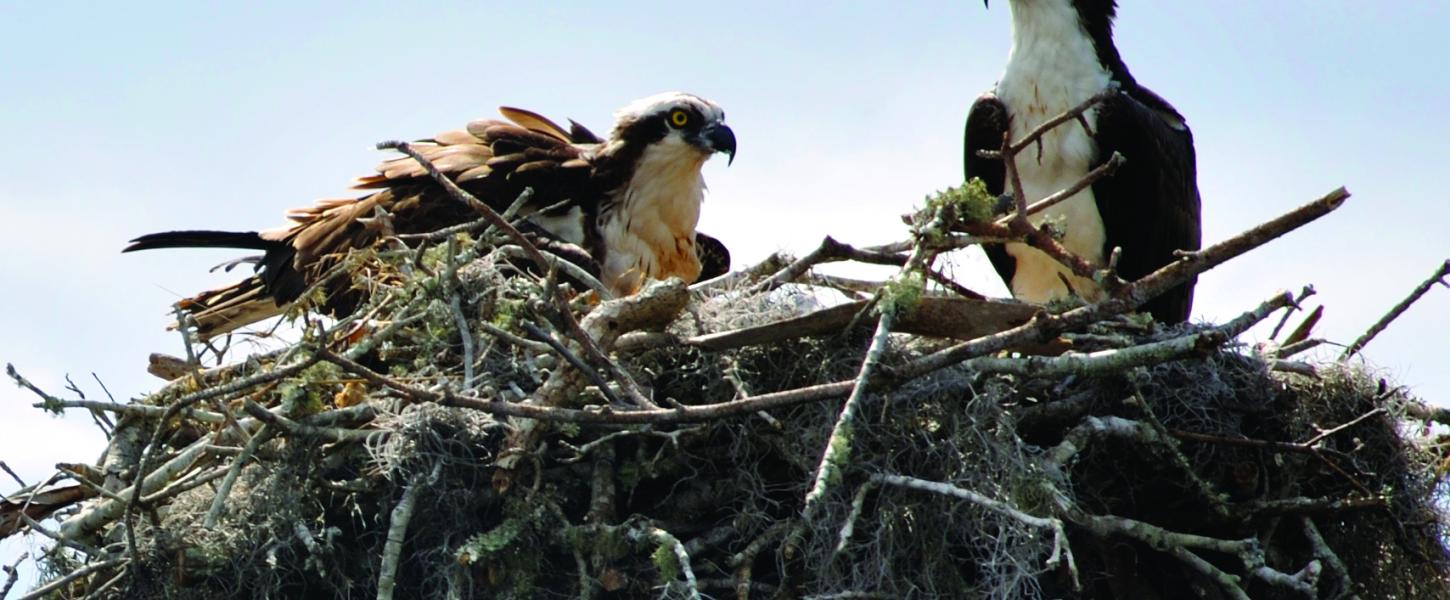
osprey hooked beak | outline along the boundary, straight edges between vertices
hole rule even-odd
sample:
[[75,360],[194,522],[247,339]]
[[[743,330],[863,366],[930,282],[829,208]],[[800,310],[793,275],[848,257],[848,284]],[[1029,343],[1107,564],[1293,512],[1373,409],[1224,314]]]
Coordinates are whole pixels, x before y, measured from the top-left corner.
[[715,121],[702,128],[698,135],[697,144],[708,151],[726,153],[729,157],[726,165],[732,164],[736,151],[736,139],[732,130],[722,122]]

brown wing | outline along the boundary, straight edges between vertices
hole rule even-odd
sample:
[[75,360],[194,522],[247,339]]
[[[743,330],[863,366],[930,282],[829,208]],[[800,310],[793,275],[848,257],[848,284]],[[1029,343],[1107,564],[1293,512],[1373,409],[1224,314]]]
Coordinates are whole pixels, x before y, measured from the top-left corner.
[[82,485],[70,485],[50,488],[38,491],[15,495],[0,501],[0,540],[19,531],[27,525],[26,520],[19,515],[23,514],[33,521],[41,521],[53,513],[83,500],[95,497],[98,493]]
[[[349,250],[368,247],[386,235],[424,233],[478,219],[472,210],[449,197],[413,158],[403,156],[380,163],[376,174],[358,179],[354,188],[373,192],[355,199],[331,199],[289,212],[290,226],[252,234],[205,231],[168,232],[139,237],[127,250],[167,247],[225,246],[264,250],[256,276],[232,286],[204,293],[181,303],[197,322],[200,336],[206,339],[276,314],[322,276]],[[520,109],[504,108],[500,111],[511,121],[481,120],[412,144],[417,151],[471,194],[501,213],[528,187],[535,191],[521,215],[537,212],[579,214],[579,218],[592,219],[599,199],[589,184],[593,168],[587,146],[574,141],[598,138],[575,123],[569,132],[541,115]],[[328,292],[327,310],[334,313],[350,313],[362,298],[343,277]],[[591,240],[564,240],[588,247]]]

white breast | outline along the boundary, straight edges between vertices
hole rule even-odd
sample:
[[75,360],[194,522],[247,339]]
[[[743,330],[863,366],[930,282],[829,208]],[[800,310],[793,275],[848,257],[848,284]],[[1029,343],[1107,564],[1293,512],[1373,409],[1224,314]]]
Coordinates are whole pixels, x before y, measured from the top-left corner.
[[694,246],[694,236],[705,188],[700,169],[708,156],[672,134],[647,148],[639,160],[628,184],[620,191],[612,209],[600,215],[600,232],[605,242],[606,252],[602,267],[603,283],[617,295],[633,294],[648,279],[679,277],[691,284],[698,276],[701,268]]
[[[1015,141],[1042,123],[1106,89],[1111,80],[1110,73],[1099,64],[1091,41],[1078,23],[1076,13],[1066,0],[1012,2],[1014,28],[1013,45],[1006,69],[995,90],[1011,115],[1011,135]],[[1087,173],[1098,147],[1080,124],[1068,123],[1055,128],[1041,138],[1041,145],[1018,154],[1016,164],[1029,204],[1067,187]],[[1094,301],[1102,294],[1091,281],[1070,275],[1070,271],[1039,251],[1022,244],[1006,244],[1006,249],[1016,260],[1016,270],[1010,287],[1015,298],[1040,303],[1070,295],[1060,276],[1067,276],[1076,294]],[[1072,252],[1101,265],[1105,231],[1090,187],[1032,218],[1035,223],[1051,220],[1067,230],[1063,243]],[[1090,127],[1096,127],[1096,110],[1089,110],[1084,116]]]

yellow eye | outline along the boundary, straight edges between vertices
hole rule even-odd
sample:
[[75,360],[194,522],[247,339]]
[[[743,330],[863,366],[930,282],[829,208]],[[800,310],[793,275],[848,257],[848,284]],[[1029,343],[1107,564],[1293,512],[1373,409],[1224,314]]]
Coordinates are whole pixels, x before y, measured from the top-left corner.
[[675,109],[670,116],[670,122],[676,127],[683,127],[689,123],[689,116],[687,112],[683,110]]

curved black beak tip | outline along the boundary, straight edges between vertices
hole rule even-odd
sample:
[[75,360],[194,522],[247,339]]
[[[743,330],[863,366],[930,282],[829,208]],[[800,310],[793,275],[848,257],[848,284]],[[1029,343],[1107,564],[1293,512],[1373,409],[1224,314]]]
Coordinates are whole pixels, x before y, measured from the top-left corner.
[[709,126],[704,133],[704,137],[710,148],[716,152],[726,153],[728,157],[727,166],[733,163],[736,152],[736,139],[732,130],[726,125],[721,123]]
[[989,0],[984,0],[984,8],[989,8]]

